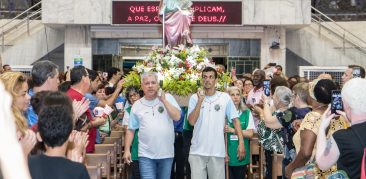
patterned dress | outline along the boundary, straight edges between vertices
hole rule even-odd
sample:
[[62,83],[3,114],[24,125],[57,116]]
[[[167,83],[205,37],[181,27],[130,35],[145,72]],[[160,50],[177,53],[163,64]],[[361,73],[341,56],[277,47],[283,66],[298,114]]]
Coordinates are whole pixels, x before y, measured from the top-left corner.
[[[293,138],[293,140],[296,150],[297,154],[300,150],[301,142],[300,132],[306,129],[312,131],[316,136],[318,133],[321,121],[321,116],[322,114],[315,112],[309,112],[305,117],[302,122],[299,129],[295,134]],[[347,122],[344,118],[340,117],[339,118],[331,121],[329,129],[327,133],[327,137],[329,137],[336,131],[342,129],[348,128],[349,126]],[[324,178],[333,171],[337,170],[336,166],[333,166],[329,169],[325,171],[320,170],[316,165],[317,176],[320,178]],[[316,146],[316,141],[315,143],[311,157],[310,160],[306,163],[310,163],[315,160]]]
[[[259,142],[263,147],[266,150],[273,151],[277,153],[281,153],[283,152],[284,142],[282,136],[282,130],[284,129],[271,129],[267,127],[266,126],[264,121],[262,120],[261,120],[258,125],[257,131],[259,138]],[[277,111],[272,114],[276,116],[279,115],[284,115],[284,112]]]

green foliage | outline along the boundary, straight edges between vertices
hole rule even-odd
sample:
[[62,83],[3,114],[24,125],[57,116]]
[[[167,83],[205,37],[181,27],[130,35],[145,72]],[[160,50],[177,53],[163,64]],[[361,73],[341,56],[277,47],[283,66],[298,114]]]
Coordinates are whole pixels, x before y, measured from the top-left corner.
[[135,86],[140,88],[141,87],[141,83],[140,76],[136,71],[131,71],[124,79],[124,81],[123,85],[124,89],[123,93],[127,92],[125,91],[127,87],[131,86]]
[[232,80],[229,73],[228,72],[226,73],[218,73],[218,81],[217,90],[222,91],[224,91],[226,86],[227,87],[228,87],[232,81]]
[[196,82],[192,82],[188,80],[183,81],[169,80],[164,80],[163,90],[168,92],[174,94],[181,96],[186,96],[191,93],[195,93],[197,90],[197,84]]

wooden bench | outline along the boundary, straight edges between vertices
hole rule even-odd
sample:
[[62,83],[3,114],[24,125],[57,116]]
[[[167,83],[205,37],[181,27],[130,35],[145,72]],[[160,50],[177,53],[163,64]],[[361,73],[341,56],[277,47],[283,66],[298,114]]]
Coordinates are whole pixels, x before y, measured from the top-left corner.
[[284,155],[282,154],[278,154],[274,153],[276,154],[272,154],[272,177],[273,179],[277,179],[278,176],[282,176],[282,162]]
[[115,144],[113,143],[122,144],[120,145],[124,144],[122,143],[123,141],[121,137],[105,137],[103,143],[101,144]]
[[126,174],[127,172],[125,166],[123,163],[123,149],[124,151],[123,139],[120,137],[106,137],[103,143],[104,144],[112,144],[117,143],[117,154],[116,152],[117,160],[117,167],[119,171],[120,175],[128,175]]
[[100,165],[102,170],[102,176],[108,178],[106,179],[110,179],[111,178],[110,174],[111,162],[111,154],[112,153],[108,152],[104,154],[86,154],[85,160],[85,164],[88,166],[96,166]]
[[86,166],[88,173],[90,177],[90,179],[102,179],[102,170],[101,165],[96,165],[98,166]]
[[[261,147],[259,143],[259,139],[256,137],[254,137],[250,139],[250,159],[249,170],[249,174],[248,178],[262,178],[263,176],[263,159],[264,161],[263,153]],[[253,156],[257,156],[259,157],[259,161],[255,163],[253,161]]]
[[116,178],[117,176],[117,149],[118,151],[117,143],[113,143],[115,144],[96,144],[95,147],[95,153],[97,154],[101,154],[108,153],[108,151],[111,155],[111,163],[113,170],[113,177]]
[[120,125],[116,125],[112,130],[117,131],[125,131],[125,128],[124,127]]
[[120,138],[124,137],[125,132],[124,131],[120,131],[112,130],[110,136],[111,137],[120,137]]

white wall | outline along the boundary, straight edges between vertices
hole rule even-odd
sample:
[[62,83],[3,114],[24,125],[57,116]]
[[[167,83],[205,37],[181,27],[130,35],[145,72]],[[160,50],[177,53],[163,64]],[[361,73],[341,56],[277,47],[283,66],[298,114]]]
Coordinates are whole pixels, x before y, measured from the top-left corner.
[[[300,29],[296,29],[288,30],[286,34],[287,40],[287,48],[310,63],[317,66],[343,66],[351,64],[356,64],[366,66],[366,54],[358,50],[353,48],[349,48],[343,49],[343,40],[333,35],[329,32],[324,29],[319,30],[319,26],[316,24],[311,24],[313,25]],[[366,22],[339,22],[339,24],[365,41],[366,41]],[[346,44],[345,47],[350,47],[350,44]]]
[[243,0],[243,6],[244,4],[243,13],[243,20],[244,18],[243,24],[246,25],[309,25],[311,22],[311,4],[310,0]]
[[353,22],[336,22],[340,25],[357,36],[363,40],[366,41],[366,21],[355,21]]
[[[29,36],[24,36],[20,39],[15,42],[13,46],[10,47],[1,54],[2,62],[3,64],[18,65],[29,65],[42,57],[47,54],[47,49],[49,52],[64,43],[64,30],[56,29],[40,25],[40,27],[37,27],[38,30]],[[47,34],[47,38],[46,36],[45,32]],[[46,32],[45,30],[46,27]]]
[[65,52],[64,59],[65,57],[64,64],[64,68],[65,70],[67,66],[73,67],[74,65],[74,57],[77,55],[82,57],[83,59],[83,66],[88,67],[86,68],[91,68],[92,60],[92,49],[91,44],[90,27],[88,26],[79,26],[73,25],[75,26],[66,26],[65,31],[65,47],[64,54]]
[[111,24],[111,0],[42,0],[42,19],[43,23],[48,24]]

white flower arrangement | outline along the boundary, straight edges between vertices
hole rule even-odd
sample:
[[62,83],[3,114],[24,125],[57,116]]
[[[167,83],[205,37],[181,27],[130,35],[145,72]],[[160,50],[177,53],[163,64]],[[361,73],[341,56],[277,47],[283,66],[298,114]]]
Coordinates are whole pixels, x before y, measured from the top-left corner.
[[[168,48],[163,49],[155,47],[153,47],[149,55],[145,57],[144,61],[136,64],[133,68],[134,71],[126,76],[133,75],[135,77],[130,76],[131,79],[135,79],[138,77],[135,75],[139,75],[145,72],[153,71],[158,73],[158,79],[163,81],[163,89],[174,94],[183,96],[196,92],[198,88],[197,81],[200,80],[201,72],[206,66],[215,67],[215,64],[207,58],[207,51],[199,46],[195,45],[191,47],[185,47],[184,45],[180,45],[172,49]],[[222,72],[218,71],[220,76],[219,83],[229,83],[231,79],[227,74]],[[136,82],[131,82],[127,85],[134,85],[138,86],[141,84],[137,84],[138,79],[134,81]]]

